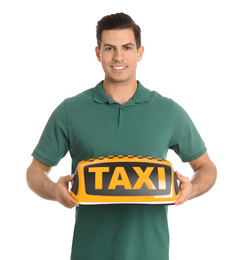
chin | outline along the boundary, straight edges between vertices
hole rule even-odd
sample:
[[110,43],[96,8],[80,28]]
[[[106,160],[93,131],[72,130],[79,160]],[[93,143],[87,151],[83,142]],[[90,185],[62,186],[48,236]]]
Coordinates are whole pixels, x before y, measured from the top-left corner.
[[130,77],[116,77],[106,76],[106,79],[107,77],[109,81],[118,83],[123,82],[127,82],[132,78]]

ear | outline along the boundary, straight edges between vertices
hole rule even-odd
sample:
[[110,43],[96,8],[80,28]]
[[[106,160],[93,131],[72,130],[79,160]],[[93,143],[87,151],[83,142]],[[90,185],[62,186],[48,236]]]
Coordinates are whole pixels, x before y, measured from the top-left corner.
[[140,46],[137,51],[137,62],[138,62],[142,59],[144,51],[144,47],[142,46]]
[[97,47],[95,48],[96,56],[99,62],[101,62],[100,51],[101,50]]

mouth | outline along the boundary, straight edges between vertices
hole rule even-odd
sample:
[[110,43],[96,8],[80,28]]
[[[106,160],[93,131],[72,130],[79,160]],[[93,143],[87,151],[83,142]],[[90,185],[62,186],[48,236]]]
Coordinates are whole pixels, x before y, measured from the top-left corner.
[[116,71],[122,71],[126,69],[128,67],[126,66],[111,66],[111,68],[112,68]]

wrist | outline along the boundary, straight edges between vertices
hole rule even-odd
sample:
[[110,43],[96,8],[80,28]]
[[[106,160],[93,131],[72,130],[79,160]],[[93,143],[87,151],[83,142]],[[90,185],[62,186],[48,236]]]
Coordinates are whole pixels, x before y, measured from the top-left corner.
[[193,199],[199,196],[199,184],[198,186],[196,182],[192,180],[191,183],[192,186],[191,197],[190,199]]
[[51,200],[56,201],[58,201],[57,196],[57,183],[51,181],[50,186],[50,192]]
[[45,199],[49,200],[56,201],[56,183],[55,183],[51,180],[48,178],[44,180],[43,187],[43,194],[45,194]]

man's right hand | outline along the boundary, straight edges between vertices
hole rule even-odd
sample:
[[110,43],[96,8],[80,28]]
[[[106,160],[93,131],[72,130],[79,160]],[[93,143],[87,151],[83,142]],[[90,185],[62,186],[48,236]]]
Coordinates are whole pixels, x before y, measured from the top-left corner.
[[60,178],[57,183],[54,183],[49,177],[49,171],[50,173],[52,167],[43,163],[39,161],[34,158],[31,164],[28,168],[26,177],[29,188],[33,191],[39,196],[45,199],[50,200],[57,201],[64,206],[68,208],[72,208],[75,206],[79,206],[78,202],[73,199],[70,194],[68,190],[68,183],[74,179],[75,175],[71,175],[60,177]]
[[72,198],[68,190],[69,185],[67,184],[70,182],[74,179],[75,175],[73,174],[74,175],[69,175],[61,177],[59,179],[57,183],[55,183],[54,188],[54,196],[56,201],[57,201],[64,206],[68,208],[73,208],[74,206],[78,207],[79,205],[79,203]]

